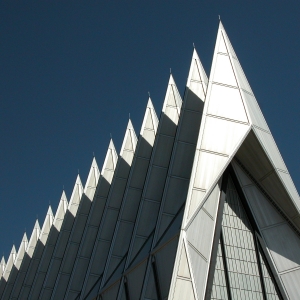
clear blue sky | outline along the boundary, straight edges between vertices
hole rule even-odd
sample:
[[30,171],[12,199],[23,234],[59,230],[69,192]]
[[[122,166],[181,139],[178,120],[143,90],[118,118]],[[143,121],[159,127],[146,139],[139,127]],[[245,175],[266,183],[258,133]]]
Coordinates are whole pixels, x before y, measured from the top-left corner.
[[300,163],[299,158],[300,104],[299,97],[300,63],[299,57],[300,35],[300,1],[248,1],[210,1],[0,1],[0,29],[1,45],[0,68],[0,250],[7,258],[13,243],[18,247],[25,229],[30,237],[37,215],[41,226],[50,202],[55,212],[64,185],[69,199],[78,170],[84,185],[94,153],[101,169],[111,133],[119,152],[129,113],[135,128],[139,133],[149,91],[159,116],[169,76],[170,66],[179,90],[183,94],[192,53],[193,41],[208,75],[209,74],[218,24],[218,15],[221,15],[222,21],[295,183],[300,191]]

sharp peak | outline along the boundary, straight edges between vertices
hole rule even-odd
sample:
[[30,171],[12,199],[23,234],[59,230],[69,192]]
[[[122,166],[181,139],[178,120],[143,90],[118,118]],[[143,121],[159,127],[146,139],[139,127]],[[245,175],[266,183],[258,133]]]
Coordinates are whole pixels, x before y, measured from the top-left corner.
[[78,172],[76,179],[75,184],[79,184],[82,185],[82,184],[79,173]]
[[[50,204],[47,211],[47,215],[53,216],[53,211],[51,207],[51,206]],[[38,220],[37,221],[38,223]]]
[[195,59],[200,60],[199,56],[195,47],[194,46],[193,51],[192,58]]
[[95,157],[93,157],[91,167],[98,167],[98,165]]
[[5,259],[4,254],[1,259],[1,264],[5,264]]
[[174,78],[172,74],[173,73],[170,73],[169,82],[168,84],[171,85],[171,84],[176,85]]
[[[34,226],[34,228],[40,228],[40,225],[38,219],[36,219]],[[48,208],[48,210],[49,210],[49,209]]]
[[129,118],[127,126],[127,129],[134,130],[133,125],[130,118]]
[[147,104],[147,108],[154,109],[153,103],[150,96],[149,96]]
[[28,240],[26,232],[24,232],[22,239],[22,243],[24,241],[28,242]]
[[112,138],[111,138],[109,143],[109,147],[108,148],[113,150],[116,151],[114,143]]
[[14,244],[13,245],[10,253],[13,254],[17,253],[16,252],[16,248]]
[[66,201],[67,201],[67,198],[64,188],[62,192],[61,199],[59,200]]

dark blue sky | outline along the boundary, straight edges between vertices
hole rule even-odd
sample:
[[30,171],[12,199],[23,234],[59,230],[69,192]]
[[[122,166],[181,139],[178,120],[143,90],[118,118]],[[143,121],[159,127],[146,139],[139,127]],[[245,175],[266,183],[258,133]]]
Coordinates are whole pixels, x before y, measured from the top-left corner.
[[168,80],[170,67],[181,94],[186,82],[194,42],[208,76],[210,69],[220,14],[227,32],[298,190],[300,190],[299,156],[300,106],[299,96],[300,62],[299,58],[300,42],[300,1],[242,1],[81,1],[0,1],[0,27],[1,45],[0,68],[0,247],[7,260],[13,241],[18,248],[25,228],[30,237],[37,215],[41,226],[50,202],[55,213],[63,185],[69,199],[78,170],[84,185],[94,153],[101,169],[111,133],[118,152],[119,151],[130,112],[137,134],[140,129],[149,91],[158,115],[160,114]]

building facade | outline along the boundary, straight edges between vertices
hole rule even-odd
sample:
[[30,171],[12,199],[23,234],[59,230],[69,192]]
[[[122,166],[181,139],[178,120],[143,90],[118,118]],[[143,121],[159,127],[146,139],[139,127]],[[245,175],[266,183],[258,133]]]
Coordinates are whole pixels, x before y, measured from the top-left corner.
[[299,196],[223,26],[220,21],[209,80],[194,48],[193,54],[185,91],[182,99],[171,74],[161,114],[159,120],[149,97],[139,137],[135,132],[129,119],[119,156],[111,140],[101,171],[94,158],[85,187],[78,176],[69,202],[63,192],[55,216],[50,206],[42,228],[37,221],[30,239],[25,234],[17,252],[14,246],[6,263],[3,257],[0,266],[0,299],[113,299],[127,300],[138,299],[158,300],[205,299],[300,299],[300,201]]

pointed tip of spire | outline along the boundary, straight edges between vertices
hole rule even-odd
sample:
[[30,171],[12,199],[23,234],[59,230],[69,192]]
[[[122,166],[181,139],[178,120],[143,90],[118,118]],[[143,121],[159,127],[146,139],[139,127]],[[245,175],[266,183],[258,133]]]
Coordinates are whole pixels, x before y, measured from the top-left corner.
[[11,254],[15,254],[16,253],[16,249],[14,243],[11,250]]
[[24,234],[22,238],[22,242],[28,242],[28,240],[26,232],[24,232]]
[[[50,204],[47,211],[47,215],[53,216],[53,212]],[[38,220],[36,221],[39,226]]]
[[77,184],[82,185],[79,173],[77,175],[75,184]]
[[94,155],[92,162],[92,167],[98,167],[95,156]]
[[197,52],[195,46],[193,49],[193,53],[192,58],[195,59],[200,60]]
[[171,84],[175,84],[175,83],[172,73],[170,73],[169,84],[170,85]]
[[129,118],[127,126],[127,129],[129,129],[133,130],[134,129],[130,118]]
[[147,104],[147,108],[154,109],[153,103],[150,97],[151,96],[149,96]]
[[[35,222],[34,228],[37,229],[37,228],[40,229],[40,225],[38,220],[38,218]],[[49,212],[49,207],[48,210]],[[48,212],[47,213],[48,215]]]
[[115,152],[115,146],[112,138],[111,138],[109,143],[109,147],[107,148],[114,150]]

